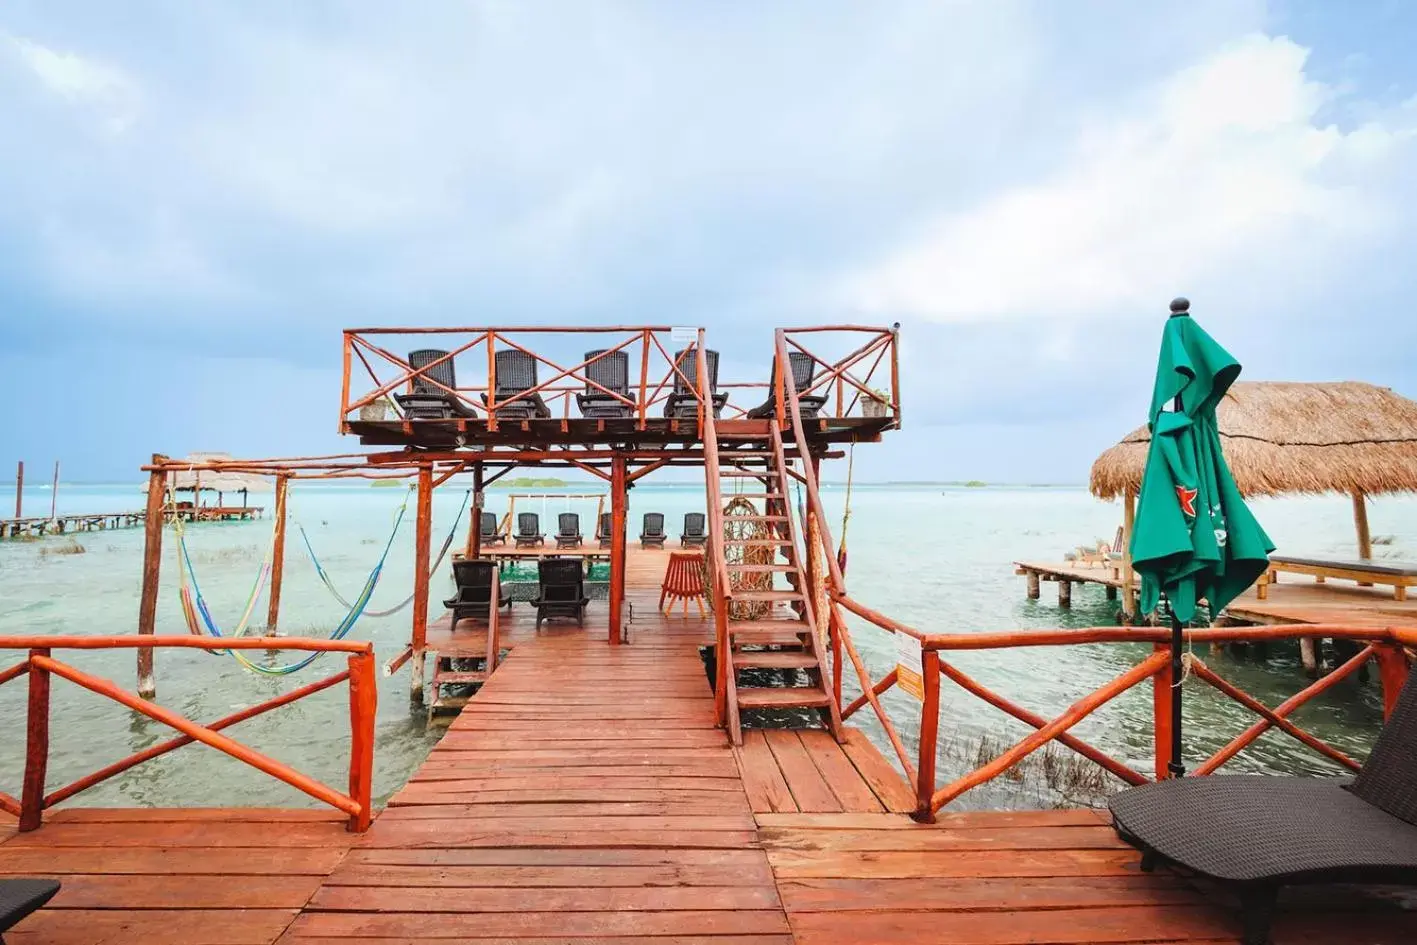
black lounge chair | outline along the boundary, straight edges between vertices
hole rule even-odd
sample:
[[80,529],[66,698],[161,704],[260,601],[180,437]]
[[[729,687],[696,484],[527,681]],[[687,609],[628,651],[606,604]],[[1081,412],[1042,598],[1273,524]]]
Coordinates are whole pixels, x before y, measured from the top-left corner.
[[587,383],[585,394],[576,394],[578,406],[583,417],[593,419],[623,419],[631,417],[634,412],[632,405],[607,394],[607,390],[629,399],[629,361],[627,353],[622,350],[606,353],[604,348],[585,353],[585,360],[590,362],[585,369],[585,376],[595,384]]
[[[61,888],[60,882],[48,879],[32,878],[0,879],[0,933],[8,931],[25,918],[45,905]],[[0,943],[3,943],[3,934],[0,934]]]
[[[487,619],[490,615],[493,576],[496,566],[493,561],[484,559],[465,559],[453,562],[453,572],[457,590],[455,597],[444,600],[444,605],[452,614],[451,630],[455,630],[459,620],[464,618]],[[510,606],[512,600],[508,598],[500,602],[502,606]]]
[[475,411],[460,399],[444,389],[456,390],[454,362],[447,351],[434,349],[421,349],[410,352],[408,362],[415,370],[427,368],[412,380],[412,392],[394,396],[408,420],[430,419],[439,420],[476,417]]
[[[498,419],[549,419],[552,413],[539,392],[522,397],[503,405],[503,402],[537,386],[537,361],[532,355],[518,349],[509,349],[495,352],[495,398],[498,404],[494,411]],[[484,393],[482,402],[487,403],[488,398]]]
[[579,514],[571,512],[560,513],[558,520],[558,530],[555,536],[557,549],[564,548],[580,547],[583,541],[583,537],[580,531]]
[[585,610],[589,600],[584,591],[584,571],[581,560],[574,558],[542,558],[538,563],[539,591],[537,599],[532,602],[537,611],[536,626],[538,630],[543,620],[557,618],[575,619],[579,625],[584,626]]
[[497,515],[491,512],[481,512],[479,521],[480,545],[487,546],[505,544],[506,537],[499,532]]
[[693,512],[685,514],[682,533],[680,539],[681,547],[703,547],[707,541],[707,535],[705,530],[706,522],[706,517],[704,513]]
[[603,549],[611,546],[613,518],[612,513],[604,512],[599,515],[596,537],[599,547]]
[[1236,775],[1175,779],[1124,790],[1108,800],[1118,836],[1143,852],[1142,869],[1149,872],[1159,862],[1173,862],[1208,877],[1237,884],[1244,912],[1244,945],[1266,944],[1278,889],[1284,885],[1327,882],[1350,883],[1417,884],[1417,672],[1413,672],[1357,779]]
[[[697,372],[697,355],[695,349],[689,348],[676,352],[675,359],[680,368],[674,373],[674,388],[667,399],[664,414],[666,418],[696,419],[698,413]],[[719,416],[727,400],[727,393],[717,393],[719,352],[705,348],[704,354],[709,374],[709,389],[715,419]]]
[[[827,401],[827,396],[801,393],[810,387],[815,375],[816,361],[811,355],[800,351],[789,351],[788,358],[792,373],[795,388],[799,393],[797,399],[800,414],[804,420],[816,418]],[[772,418],[776,412],[777,374],[777,362],[774,358],[768,399],[763,404],[750,410],[746,416],[756,419]]]
[[651,512],[644,514],[642,532],[640,539],[642,547],[663,547],[667,538],[664,528],[664,517],[662,513]]
[[537,513],[519,513],[518,518],[518,530],[514,537],[515,547],[522,548],[545,545],[544,537],[540,529],[539,517]]

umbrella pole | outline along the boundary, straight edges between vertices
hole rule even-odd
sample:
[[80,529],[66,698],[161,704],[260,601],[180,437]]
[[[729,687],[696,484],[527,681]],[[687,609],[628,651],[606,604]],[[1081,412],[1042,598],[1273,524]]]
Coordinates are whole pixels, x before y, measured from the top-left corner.
[[1173,778],[1183,777],[1185,773],[1182,755],[1183,738],[1182,731],[1183,627],[1173,610],[1171,614],[1171,683],[1170,704],[1171,726],[1171,746],[1168,770]]

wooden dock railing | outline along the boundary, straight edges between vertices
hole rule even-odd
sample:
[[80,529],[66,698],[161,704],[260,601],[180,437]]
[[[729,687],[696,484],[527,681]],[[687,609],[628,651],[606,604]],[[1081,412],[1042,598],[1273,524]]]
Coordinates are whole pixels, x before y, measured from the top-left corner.
[[[574,326],[568,327],[361,328],[344,330],[343,375],[339,432],[348,433],[351,415],[370,405],[381,402],[398,408],[389,395],[412,390],[414,379],[452,397],[491,432],[498,429],[497,409],[540,397],[556,420],[570,421],[575,394],[593,390],[629,408],[643,430],[651,410],[667,401],[677,382],[696,398],[698,386],[690,382],[684,362],[695,346],[680,343],[677,351],[668,326]],[[498,400],[496,353],[505,350],[521,351],[537,362],[539,383]],[[436,341],[448,354],[416,369],[406,357],[388,350],[385,336],[418,337],[436,335]],[[474,356],[481,360],[485,353],[485,381],[452,389],[428,374],[456,358]],[[589,375],[591,366],[620,351],[628,355],[632,367],[628,395],[607,388]],[[559,361],[533,349],[530,338],[583,336],[582,348],[594,347],[594,355],[559,355]],[[354,360],[358,362],[371,387],[355,394]],[[405,418],[396,414],[385,419],[399,422]]]
[[[838,325],[778,330],[781,343],[775,347],[777,365],[773,376],[778,388],[776,401],[780,426],[787,430],[791,423],[785,391],[793,372],[780,370],[791,362],[788,353],[805,355],[812,360],[814,371],[811,383],[798,390],[794,381],[791,386],[797,396],[815,395],[826,397],[818,416],[836,418],[868,416],[867,410],[875,410],[877,416],[891,416],[898,428],[901,418],[901,401],[899,387],[899,349],[898,325],[887,328],[853,325]],[[851,347],[848,354],[834,358],[821,352],[822,345],[834,340]],[[876,380],[878,371],[887,374],[884,380]],[[808,342],[819,350],[809,349]],[[865,374],[859,374],[864,363]]]
[[[358,833],[367,829],[372,818],[372,769],[377,692],[373,647],[366,642],[264,637],[216,639],[193,636],[133,636],[111,637],[57,636],[0,636],[0,650],[26,650],[26,658],[0,671],[0,686],[25,675],[29,683],[26,725],[26,759],[20,799],[0,791],[0,809],[19,817],[18,830],[31,831],[41,826],[44,811],[124,771],[192,742],[200,742],[247,764],[349,815],[348,828]],[[310,652],[341,652],[349,655],[345,670],[204,725],[128,691],[111,682],[53,658],[54,650],[185,648],[209,650],[288,650]],[[180,735],[133,754],[50,792],[45,788],[50,744],[50,689],[53,676],[63,679],[174,728]],[[351,743],[348,793],[342,793],[222,734],[221,730],[341,683],[348,682]]]

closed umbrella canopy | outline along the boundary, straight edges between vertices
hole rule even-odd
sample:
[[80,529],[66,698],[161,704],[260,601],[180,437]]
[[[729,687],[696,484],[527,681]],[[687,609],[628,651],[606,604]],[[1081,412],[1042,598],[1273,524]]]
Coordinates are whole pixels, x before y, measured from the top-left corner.
[[1187,623],[1194,618],[1197,600],[1206,599],[1214,615],[1263,575],[1274,546],[1243,501],[1223,456],[1216,419],[1216,407],[1241,371],[1241,365],[1188,315],[1188,303],[1178,299],[1164,330],[1149,417],[1151,440],[1142,483],[1131,550],[1135,570],[1142,576],[1141,612],[1154,612],[1164,592],[1175,619]]

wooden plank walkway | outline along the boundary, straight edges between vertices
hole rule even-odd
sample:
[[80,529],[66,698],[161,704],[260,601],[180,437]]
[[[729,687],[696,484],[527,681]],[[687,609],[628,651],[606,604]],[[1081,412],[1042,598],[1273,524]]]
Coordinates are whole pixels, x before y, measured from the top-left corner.
[[[752,731],[737,752],[713,724],[711,691],[698,648],[709,626],[695,618],[665,618],[656,613],[652,561],[639,560],[630,646],[611,647],[601,618],[521,636],[496,674],[465,707],[425,763],[361,838],[344,832],[342,818],[322,811],[76,810],[58,812],[37,832],[19,835],[0,821],[0,874],[59,876],[66,885],[57,900],[6,937],[19,945],[390,945],[457,940],[502,945],[867,945],[872,942],[989,945],[1238,941],[1237,913],[1228,894],[1166,872],[1148,877],[1098,812],[1074,810],[945,814],[938,825],[918,825],[896,811],[911,807],[908,792],[870,741],[852,729],[844,746],[815,731]],[[1400,910],[1390,892],[1358,893],[1325,888],[1287,895],[1277,927],[1277,945],[1371,945],[1417,941],[1417,912]]]
[[[1417,624],[1417,599],[1401,602],[1394,600],[1391,588],[1369,588],[1333,583],[1319,584],[1307,578],[1286,574],[1280,582],[1269,584],[1267,600],[1259,600],[1254,586],[1226,607],[1227,614],[1242,621],[1260,624],[1321,623],[1381,627]],[[1019,574],[1036,573],[1043,581],[1058,584],[1097,584],[1114,591],[1123,585],[1110,567],[1034,562],[1015,562]]]

